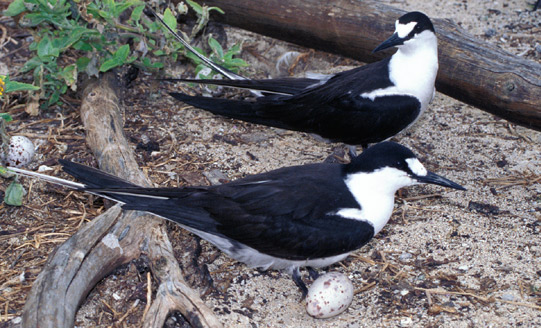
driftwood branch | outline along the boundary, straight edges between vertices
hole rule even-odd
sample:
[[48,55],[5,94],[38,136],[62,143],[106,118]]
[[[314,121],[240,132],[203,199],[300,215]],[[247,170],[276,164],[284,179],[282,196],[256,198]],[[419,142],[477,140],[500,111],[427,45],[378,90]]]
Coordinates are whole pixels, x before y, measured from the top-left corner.
[[[23,327],[73,327],[77,310],[95,284],[121,264],[129,262],[140,255],[145,244],[151,263],[151,270],[159,284],[157,294],[144,322],[144,327],[162,327],[169,313],[175,310],[180,311],[191,324],[198,327],[221,327],[220,323],[214,315],[203,303],[196,292],[187,287],[183,279],[183,275],[175,258],[162,221],[144,213],[133,211],[121,211],[120,206],[115,206],[87,224],[57,249],[49,258],[43,270],[38,277],[27,299],[23,312]],[[84,89],[81,116],[87,134],[87,143],[97,158],[101,169],[140,185],[151,186],[150,182],[139,169],[132,151],[123,135],[119,101],[114,91],[116,87],[111,74],[90,84]]]
[[[206,5],[219,7],[225,11],[225,15],[214,15],[213,18],[231,25],[308,47],[338,54],[366,62],[371,62],[388,56],[390,52],[373,54],[372,50],[393,32],[395,20],[406,12],[372,1],[337,0],[330,2],[314,0],[292,0],[288,1],[274,0],[263,1],[241,0],[202,0]],[[438,91],[518,124],[541,131],[541,64],[514,56],[486,42],[476,39],[467,33],[450,20],[433,19],[439,40],[439,53],[440,67],[436,84]]]

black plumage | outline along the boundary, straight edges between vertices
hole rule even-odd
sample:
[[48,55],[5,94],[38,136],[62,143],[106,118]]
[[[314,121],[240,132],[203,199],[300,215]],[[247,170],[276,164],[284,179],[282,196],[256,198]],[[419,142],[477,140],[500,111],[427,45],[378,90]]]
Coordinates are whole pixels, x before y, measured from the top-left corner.
[[[379,51],[396,45],[400,48],[396,54],[383,60],[330,76],[319,78],[289,78],[253,80],[226,73],[230,80],[217,80],[167,79],[169,81],[189,82],[227,86],[257,91],[255,100],[236,100],[187,95],[180,93],[170,93],[175,99],[216,114],[253,123],[316,134],[332,141],[365,147],[369,144],[385,140],[399,133],[413,123],[427,106],[434,93],[434,82],[437,70],[437,44],[432,24],[427,16],[418,12],[411,12],[399,18],[397,22],[397,32],[374,50]],[[401,47],[405,47],[409,50],[400,54]],[[218,70],[222,72],[220,65],[212,64]],[[420,66],[411,72],[412,67]],[[393,67],[393,57],[396,61]]]
[[[146,188],[138,186],[96,169],[65,160],[60,160],[64,170],[82,182],[81,184],[50,178],[49,181],[95,194],[121,202],[124,209],[146,211],[176,223],[214,244],[230,256],[253,267],[284,269],[293,275],[293,279],[306,294],[307,290],[299,275],[299,267],[323,267],[344,259],[348,254],[366,244],[388,221],[394,205],[394,194],[399,188],[419,183],[430,183],[463,190],[460,185],[426,170],[409,149],[393,142],[383,142],[369,148],[347,164],[333,164],[321,163],[287,167],[264,173],[246,177],[223,185],[176,188]],[[23,169],[15,172],[33,175]]]
[[95,169],[69,161],[60,160],[64,170],[86,185],[85,191],[95,193],[124,203],[123,209],[146,211],[187,227],[199,230],[246,245],[271,256],[292,260],[302,260],[334,256],[342,253],[346,250],[357,249],[370,240],[375,232],[368,222],[347,220],[332,214],[338,208],[360,208],[344,183],[344,167],[336,164],[316,164],[288,167],[234,181],[223,185],[179,188],[142,188]]

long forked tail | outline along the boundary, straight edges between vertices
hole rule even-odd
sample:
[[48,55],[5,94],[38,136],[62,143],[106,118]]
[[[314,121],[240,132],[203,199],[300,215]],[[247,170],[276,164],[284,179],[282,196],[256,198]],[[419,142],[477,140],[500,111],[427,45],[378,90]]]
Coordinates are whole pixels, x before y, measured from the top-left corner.
[[105,172],[98,169],[74,162],[62,159],[59,159],[59,163],[61,164],[64,171],[83,183],[85,189],[117,188],[123,188],[138,187],[137,185]]
[[254,106],[256,103],[245,101],[224,99],[199,96],[191,96],[181,93],[170,93],[170,95],[176,99],[192,106],[206,110],[214,114],[220,115],[231,118],[237,119],[251,123],[259,124],[286,129],[289,128],[282,123],[271,118],[262,117]]
[[91,167],[66,160],[60,159],[59,161],[62,166],[64,171],[83,183],[75,182],[31,171],[17,168],[8,168],[8,170],[20,175],[39,179],[51,183],[102,197],[127,205],[126,209],[143,210],[148,211],[145,206],[148,204],[145,200],[167,199],[173,194],[181,194],[181,192],[172,192],[167,188],[146,188],[138,186],[108,173]]
[[92,193],[103,197],[110,198],[101,193],[92,191],[92,189],[115,188],[132,188],[138,186],[122,179],[94,168],[67,160],[60,159],[59,163],[63,166],[63,170],[74,177],[81,182],[75,182],[60,178],[18,168],[9,167],[7,170],[23,176],[34,178],[65,187]]
[[246,78],[231,71],[215,63],[208,58],[204,56],[197,51],[185,40],[166,24],[160,16],[147,4],[147,7],[166,29],[180,42],[191,52],[199,58],[206,65],[210,68],[226,77],[227,78],[233,80],[245,80]]
[[81,189],[85,188],[85,184],[75,182],[60,178],[43,174],[37,172],[25,170],[20,168],[8,167],[7,170],[9,172],[13,172],[19,175],[28,177],[35,178],[51,183],[69,188],[74,189]]
[[288,95],[292,95],[297,94],[313,86],[317,85],[320,81],[312,78],[280,78],[276,79],[246,80],[231,80],[209,79],[196,79],[174,78],[167,78],[160,81],[175,82],[195,83],[209,85],[217,85],[241,89],[251,90],[253,92],[258,92],[262,93],[261,95],[267,94]]

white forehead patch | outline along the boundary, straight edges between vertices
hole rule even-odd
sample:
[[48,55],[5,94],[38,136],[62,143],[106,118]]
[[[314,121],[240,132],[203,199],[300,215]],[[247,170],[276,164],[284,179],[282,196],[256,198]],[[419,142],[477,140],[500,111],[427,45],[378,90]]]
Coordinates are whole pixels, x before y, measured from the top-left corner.
[[411,171],[418,176],[426,176],[428,172],[427,171],[426,169],[417,158],[407,158],[406,161]]
[[396,32],[400,38],[404,38],[405,37],[414,29],[417,24],[417,22],[412,22],[405,24],[400,24],[398,20],[397,20],[395,24],[395,28]]

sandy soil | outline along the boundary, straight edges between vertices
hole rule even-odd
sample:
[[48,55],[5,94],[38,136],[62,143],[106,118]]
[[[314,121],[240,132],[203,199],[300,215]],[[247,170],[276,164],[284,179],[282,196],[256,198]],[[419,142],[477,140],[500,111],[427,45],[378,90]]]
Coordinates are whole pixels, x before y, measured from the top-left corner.
[[[411,148],[428,168],[465,186],[468,192],[449,191],[438,187],[418,186],[404,190],[398,199],[392,220],[376,238],[344,262],[327,269],[346,273],[352,280],[357,291],[352,304],[345,313],[330,319],[314,319],[306,314],[298,289],[286,274],[253,270],[228,258],[204,241],[197,266],[209,272],[212,280],[196,277],[190,280],[204,295],[204,301],[218,314],[225,327],[480,327],[541,326],[541,247],[539,239],[541,228],[541,133],[519,127],[438,93],[429,109],[413,128],[394,139]],[[217,117],[197,109],[188,108],[166,96],[166,91],[146,82],[140,82],[126,94],[126,133],[135,146],[148,139],[160,148],[150,152],[141,147],[136,150],[141,165],[156,183],[162,185],[205,184],[209,172],[218,172],[232,179],[285,166],[322,161],[341,145],[323,143],[305,134],[263,127]],[[66,195],[66,191],[36,182],[28,196],[29,204],[19,209],[0,207],[2,225],[8,237],[2,235],[0,297],[6,299],[13,293],[26,294],[49,253],[85,220],[102,211],[103,202],[84,195]],[[539,61],[541,57],[541,11],[534,13],[526,11],[533,1],[456,1],[443,4],[439,1],[397,1],[383,2],[407,10],[420,10],[432,17],[453,19],[472,34],[520,56]],[[144,263],[137,262],[124,266],[99,283],[79,312],[76,323],[78,327],[110,326],[135,303],[137,309],[122,324],[128,327],[137,327],[144,307],[146,286]],[[82,136],[75,108],[63,114],[44,114],[39,120],[48,120],[56,139],[39,139],[36,163],[51,165],[52,159],[64,156],[93,164],[82,139],[63,140],[62,135]],[[251,67],[255,75],[272,68],[278,56],[289,49],[304,52],[309,50],[227,28],[230,41],[247,36],[245,46],[264,54],[268,64]],[[0,300],[0,326],[17,326],[24,301],[23,297],[10,304]],[[302,69],[320,69],[324,67],[357,64],[352,61],[316,52],[310,54],[309,61]],[[171,224],[170,235],[182,266],[189,266],[192,261],[182,238],[186,233]],[[23,230],[25,226],[33,226],[58,235],[45,237]],[[173,314],[166,327],[182,327],[182,318]],[[36,123],[37,128],[18,132],[46,134],[48,128]],[[259,61],[246,51],[243,55],[250,62]],[[49,200],[59,206],[47,206]]]

